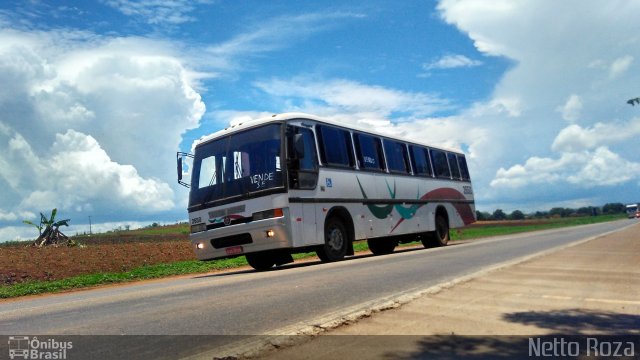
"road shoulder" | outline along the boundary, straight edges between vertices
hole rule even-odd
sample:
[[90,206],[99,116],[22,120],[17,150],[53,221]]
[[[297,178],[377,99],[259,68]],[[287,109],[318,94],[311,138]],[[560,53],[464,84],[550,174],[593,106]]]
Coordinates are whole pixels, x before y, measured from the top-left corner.
[[467,281],[461,281],[440,291],[428,292],[399,307],[376,313],[324,332],[310,341],[298,339],[302,344],[261,355],[271,359],[318,359],[360,351],[359,357],[376,358],[402,354],[414,358],[425,354],[425,344],[441,343],[462,337],[485,343],[490,337],[492,343],[504,341],[508,338],[520,341],[530,336],[575,335],[640,335],[640,269],[637,265],[640,261],[640,223],[623,230],[537,256],[514,265],[486,272]]

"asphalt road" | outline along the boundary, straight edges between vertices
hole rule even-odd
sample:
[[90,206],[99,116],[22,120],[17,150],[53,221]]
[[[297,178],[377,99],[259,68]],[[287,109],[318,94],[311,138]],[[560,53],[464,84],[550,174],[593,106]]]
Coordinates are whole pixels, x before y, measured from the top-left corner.
[[[277,330],[369,301],[432,286],[501,263],[622,228],[628,224],[627,220],[608,223],[553,230],[481,240],[435,249],[420,249],[400,252],[385,256],[361,256],[337,263],[323,264],[313,262],[289,266],[268,272],[240,271],[220,274],[183,277],[46,296],[0,302],[0,334],[5,335],[139,335],[208,335],[204,337],[189,336],[151,337],[112,337],[111,346],[101,346],[103,354],[117,354],[113,348],[118,341],[129,347],[142,342],[153,343],[153,349],[143,346],[138,358],[185,355],[176,349],[181,342],[194,351],[238,340],[235,336],[209,336],[214,335],[251,335],[268,334]],[[104,345],[104,337],[95,337],[97,343]]]

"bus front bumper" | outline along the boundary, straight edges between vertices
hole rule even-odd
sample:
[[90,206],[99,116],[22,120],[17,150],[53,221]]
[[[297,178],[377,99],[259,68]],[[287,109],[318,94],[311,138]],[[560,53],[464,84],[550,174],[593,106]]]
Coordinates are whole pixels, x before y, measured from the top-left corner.
[[286,216],[277,218],[254,221],[244,224],[238,224],[191,234],[190,239],[192,247],[196,255],[199,260],[209,260],[219,258],[230,257],[255,252],[293,247],[293,242],[290,229],[287,225]]

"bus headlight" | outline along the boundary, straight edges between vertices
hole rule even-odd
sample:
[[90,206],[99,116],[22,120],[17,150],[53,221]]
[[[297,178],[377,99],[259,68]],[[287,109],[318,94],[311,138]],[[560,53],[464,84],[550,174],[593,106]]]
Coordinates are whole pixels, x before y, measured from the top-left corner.
[[190,232],[193,233],[201,232],[206,230],[206,224],[204,223],[200,223],[202,224],[191,225]]
[[204,249],[204,245],[203,243],[199,243],[196,245],[197,249]]
[[275,208],[277,209],[272,209],[253,213],[252,217],[254,221],[267,219],[272,218],[280,217],[284,216],[282,208]]
[[275,235],[275,231],[271,229],[267,230],[266,233],[267,237],[274,237]]

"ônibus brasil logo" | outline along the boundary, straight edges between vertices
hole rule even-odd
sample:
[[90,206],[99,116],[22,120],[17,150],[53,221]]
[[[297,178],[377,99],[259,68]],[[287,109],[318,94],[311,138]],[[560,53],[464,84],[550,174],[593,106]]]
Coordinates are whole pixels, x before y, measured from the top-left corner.
[[57,341],[54,339],[49,338],[45,340],[40,340],[35,336],[31,338],[28,336],[9,336],[8,344],[9,346],[9,355],[10,359],[14,359],[18,358],[31,360],[34,359],[67,359],[67,350],[73,349],[73,345],[71,341]]

